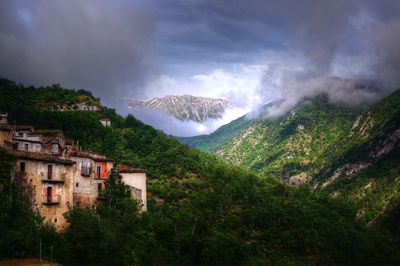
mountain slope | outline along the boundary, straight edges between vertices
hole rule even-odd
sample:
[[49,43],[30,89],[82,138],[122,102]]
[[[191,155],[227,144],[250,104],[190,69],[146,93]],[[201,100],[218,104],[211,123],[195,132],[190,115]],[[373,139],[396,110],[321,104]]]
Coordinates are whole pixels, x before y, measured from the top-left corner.
[[161,111],[165,113],[173,116],[183,121],[190,120],[198,122],[202,122],[209,118],[216,119],[221,118],[225,110],[228,105],[228,101],[224,99],[219,99],[199,97],[188,95],[179,96],[170,95],[160,98],[157,97],[150,100],[144,101],[132,100],[128,101],[128,107],[133,110],[144,110],[148,109]]
[[357,216],[370,225],[377,223],[391,228],[392,233],[400,236],[400,217],[394,213],[400,206],[400,192],[399,188],[400,180],[400,91],[397,91],[370,108],[367,112],[357,118],[347,138],[342,142],[353,143],[353,146],[316,175],[312,185],[325,193],[353,203],[358,210]]
[[182,137],[176,138],[182,143],[188,145],[192,147],[195,147],[203,151],[212,153],[216,151],[220,147],[224,145],[231,139],[236,136],[239,132],[247,127],[252,121],[245,117],[247,116],[243,116],[235,120],[228,124],[221,127],[211,134],[209,135],[203,135],[191,137]]
[[[291,184],[308,183],[319,192],[333,196],[354,204],[359,219],[368,225],[378,224],[390,228],[393,234],[400,235],[400,220],[398,215],[400,207],[400,90],[388,96],[366,110],[356,109],[330,104],[324,96],[305,100],[284,116],[273,119],[261,117],[249,123],[235,136],[211,151],[220,157],[262,175],[274,177]],[[220,142],[211,134],[205,142],[193,143],[199,147],[207,147],[215,138],[215,144]],[[234,129],[236,121],[226,126]]]
[[266,176],[271,176],[290,183],[305,183],[317,170],[322,168],[330,161],[340,154],[346,147],[336,145],[347,133],[351,128],[353,122],[362,110],[331,104],[325,95],[311,99],[306,99],[297,105],[293,110],[278,118],[269,118],[265,113],[251,123],[248,127],[235,137],[215,151],[216,155],[230,162]]

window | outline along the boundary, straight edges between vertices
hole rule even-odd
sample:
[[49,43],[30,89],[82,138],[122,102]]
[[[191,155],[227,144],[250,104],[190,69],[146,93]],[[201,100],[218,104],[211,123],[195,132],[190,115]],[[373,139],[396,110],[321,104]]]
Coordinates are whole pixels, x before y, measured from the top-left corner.
[[81,165],[81,175],[86,176],[90,176],[92,173],[92,163],[89,161],[83,161]]
[[27,151],[28,151],[29,147],[29,144],[24,144],[24,150]]
[[47,177],[49,180],[52,179],[53,173],[53,166],[52,165],[48,165],[48,170]]
[[98,193],[99,195],[102,190],[102,183],[98,183],[97,186],[98,184]]
[[79,187],[79,183],[76,183],[76,187]]
[[47,196],[46,194],[47,198],[46,196],[47,200],[47,203],[51,203],[52,201],[52,187],[47,187]]
[[142,190],[135,188],[133,188],[133,194],[135,195],[133,195],[136,200],[142,200]]
[[56,154],[59,153],[58,144],[52,144],[52,153]]
[[55,217],[54,222],[57,223],[57,218],[56,219]]
[[20,172],[25,172],[26,168],[25,162],[20,162]]
[[97,174],[97,178],[100,179],[101,177],[101,165],[97,165],[96,168]]

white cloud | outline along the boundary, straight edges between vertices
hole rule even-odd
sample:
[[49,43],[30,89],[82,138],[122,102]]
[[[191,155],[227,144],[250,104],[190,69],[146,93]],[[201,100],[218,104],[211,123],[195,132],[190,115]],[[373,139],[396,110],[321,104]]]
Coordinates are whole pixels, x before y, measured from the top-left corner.
[[181,77],[173,78],[167,75],[161,75],[155,78],[152,82],[148,84],[147,93],[147,98],[160,97],[171,94],[178,95],[188,94],[196,96],[219,98],[223,98],[229,100],[230,104],[226,111],[221,119],[210,119],[201,123],[192,122],[172,121],[175,126],[171,127],[159,122],[152,114],[152,119],[142,116],[143,121],[152,125],[164,131],[169,134],[184,136],[204,134],[208,134],[214,131],[221,126],[228,123],[237,118],[244,115],[263,103],[264,97],[260,94],[262,93],[260,85],[264,72],[268,69],[268,65],[257,65],[235,64],[224,68],[217,68],[207,72],[200,72],[187,78],[182,75]]

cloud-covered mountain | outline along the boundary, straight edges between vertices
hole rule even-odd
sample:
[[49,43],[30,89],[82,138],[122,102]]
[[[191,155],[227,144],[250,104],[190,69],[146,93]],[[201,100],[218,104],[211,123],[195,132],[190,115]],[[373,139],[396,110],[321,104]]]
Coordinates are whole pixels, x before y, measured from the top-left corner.
[[200,123],[210,118],[215,119],[220,119],[228,106],[228,101],[224,99],[213,98],[197,97],[189,95],[176,96],[174,95],[169,95],[161,98],[157,97],[152,99],[143,101],[137,100],[128,100],[128,104],[129,108],[135,111],[140,111],[148,109],[162,112],[175,117],[180,120],[185,121],[191,120]]

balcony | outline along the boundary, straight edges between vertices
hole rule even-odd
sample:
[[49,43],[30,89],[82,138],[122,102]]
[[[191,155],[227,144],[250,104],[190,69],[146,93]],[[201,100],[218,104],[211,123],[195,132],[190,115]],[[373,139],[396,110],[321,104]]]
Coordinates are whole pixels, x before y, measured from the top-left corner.
[[40,174],[42,182],[51,183],[64,183],[66,178],[66,174],[64,173],[60,175],[56,175],[55,173],[41,172]]
[[55,195],[57,196],[53,196],[49,197],[51,196],[44,197],[42,203],[45,205],[56,205],[60,204],[61,200],[61,195]]

